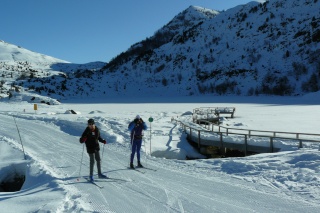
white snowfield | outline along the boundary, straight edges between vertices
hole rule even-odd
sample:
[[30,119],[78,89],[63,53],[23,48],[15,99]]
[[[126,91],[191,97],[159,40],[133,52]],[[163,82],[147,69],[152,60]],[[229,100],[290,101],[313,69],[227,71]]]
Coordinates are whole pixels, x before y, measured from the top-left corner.
[[[204,159],[186,142],[185,135],[180,127],[171,121],[172,116],[185,120],[192,119],[191,111],[198,107],[236,107],[235,118],[224,119],[223,125],[242,128],[313,133],[319,133],[320,119],[319,94],[314,94],[317,98],[296,97],[292,98],[225,97],[215,98],[205,97],[199,98],[191,97],[173,101],[156,103],[147,99],[142,103],[131,103],[137,99],[119,103],[116,99],[98,103],[69,103],[54,105],[39,104],[36,113],[33,109],[33,104],[25,101],[0,101],[0,182],[10,179],[14,173],[26,175],[26,180],[21,190],[14,192],[0,192],[0,212],[117,212],[121,213],[162,212],[284,212],[319,212],[320,202],[320,154],[318,143],[310,148],[296,149],[284,152],[255,155],[243,158]],[[89,118],[93,118],[108,144],[101,144],[102,170],[111,179],[103,180],[96,178],[96,182],[103,187],[102,189],[86,181],[83,177],[89,174],[89,160],[84,145],[79,143],[79,138],[83,131]],[[142,148],[142,165],[155,170],[139,169],[142,173],[128,169],[129,159],[129,133],[127,129],[128,124],[138,114],[147,122],[149,129],[145,133],[144,144]],[[203,159],[189,161],[183,160],[186,156]],[[155,119],[151,124],[151,148],[150,145],[150,128],[149,117]],[[21,141],[26,155],[26,161],[22,150]],[[79,114],[71,114],[70,110],[75,110]]]

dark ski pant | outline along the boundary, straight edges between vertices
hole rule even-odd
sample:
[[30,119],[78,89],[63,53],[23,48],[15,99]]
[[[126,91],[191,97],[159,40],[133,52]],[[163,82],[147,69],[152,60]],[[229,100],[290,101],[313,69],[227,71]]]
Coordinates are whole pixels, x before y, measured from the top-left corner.
[[93,170],[95,162],[93,161],[96,160],[97,162],[98,175],[99,174],[101,174],[101,160],[100,156],[99,151],[96,150],[95,153],[88,153],[90,158],[90,176],[94,175],[93,174]]
[[132,147],[131,154],[130,163],[133,163],[133,158],[134,160],[135,151],[137,154],[137,160],[140,161],[140,152],[142,143],[142,139],[135,139],[132,141],[132,145],[131,149]]

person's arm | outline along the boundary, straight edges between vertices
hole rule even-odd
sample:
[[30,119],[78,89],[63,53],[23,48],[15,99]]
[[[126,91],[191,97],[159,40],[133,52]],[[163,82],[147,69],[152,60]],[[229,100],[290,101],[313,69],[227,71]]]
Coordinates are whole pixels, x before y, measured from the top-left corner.
[[148,128],[145,122],[141,123],[143,124],[143,130],[147,130]]
[[140,119],[142,123],[143,127],[143,130],[147,130],[147,126],[145,122],[141,119]]
[[82,134],[82,135],[79,140],[80,143],[85,143],[86,142],[88,133],[87,134],[88,130],[88,127],[87,127]]
[[128,126],[128,130],[131,131],[133,130],[135,126],[135,122],[131,122]]
[[[106,144],[107,143],[106,140],[102,138],[100,134],[100,130],[99,129],[97,129],[97,134],[98,134],[98,141],[104,144]],[[96,127],[97,128],[97,127]]]

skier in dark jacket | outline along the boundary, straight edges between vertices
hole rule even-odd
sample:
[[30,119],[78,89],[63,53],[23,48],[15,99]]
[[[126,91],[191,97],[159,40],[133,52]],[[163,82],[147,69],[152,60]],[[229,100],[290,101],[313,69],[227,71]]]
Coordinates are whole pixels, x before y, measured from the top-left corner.
[[140,161],[140,152],[142,143],[143,131],[143,130],[147,130],[147,126],[143,120],[141,119],[139,115],[137,115],[135,119],[129,124],[128,128],[131,132],[131,148],[130,164],[130,168],[134,169],[133,162],[135,152],[137,152],[137,155],[138,167],[143,167]]
[[96,127],[93,119],[89,119],[88,121],[88,125],[82,134],[81,138],[80,139],[80,143],[85,143],[86,145],[87,153],[89,154],[90,160],[90,181],[94,181],[93,174],[94,163],[94,159],[95,159],[97,163],[98,175],[99,178],[107,178],[107,176],[103,175],[101,171],[101,160],[99,152],[100,148],[98,141],[99,142],[106,144],[106,140],[102,139],[100,136],[100,132],[98,128],[99,127]]

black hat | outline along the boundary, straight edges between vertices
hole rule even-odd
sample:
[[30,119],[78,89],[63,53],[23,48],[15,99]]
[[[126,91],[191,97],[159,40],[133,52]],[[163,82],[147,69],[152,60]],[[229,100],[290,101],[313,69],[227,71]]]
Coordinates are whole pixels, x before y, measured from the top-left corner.
[[89,119],[88,122],[88,124],[94,124],[95,123],[93,119]]

